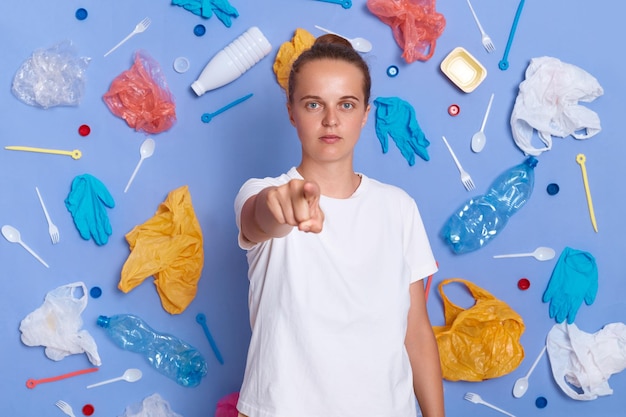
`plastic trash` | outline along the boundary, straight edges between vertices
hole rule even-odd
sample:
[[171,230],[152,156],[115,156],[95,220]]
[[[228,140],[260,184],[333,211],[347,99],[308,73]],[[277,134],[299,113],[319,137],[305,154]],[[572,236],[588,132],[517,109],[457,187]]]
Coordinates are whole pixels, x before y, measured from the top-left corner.
[[125,350],[142,354],[154,368],[164,375],[174,380],[179,384],[186,387],[193,387],[199,385],[202,379],[207,373],[207,367],[205,359],[199,351],[187,343],[172,335],[158,332],[153,329],[139,317],[128,314],[120,314],[109,317],[101,315],[97,321],[97,325],[103,328],[114,343]]
[[443,228],[442,233],[444,239],[456,254],[467,253],[481,248],[498,236],[507,223],[510,217],[525,205],[532,193],[534,186],[534,168],[538,162],[535,157],[530,156],[522,163],[507,170],[495,179],[486,194],[469,199],[448,219]]
[[242,75],[271,51],[272,46],[263,34],[258,27],[253,26],[215,55],[204,68],[197,80],[192,83],[191,87],[198,97],[209,91],[221,87],[233,81]]
[[46,109],[55,106],[78,106],[83,96],[85,88],[85,73],[90,59],[85,57],[78,57],[71,41],[63,41],[49,48],[35,50],[31,56],[23,62],[13,78],[12,92],[16,98],[29,105]]
[[122,417],[183,417],[172,410],[168,402],[163,399],[157,392],[144,399],[141,403],[137,403],[127,406]]

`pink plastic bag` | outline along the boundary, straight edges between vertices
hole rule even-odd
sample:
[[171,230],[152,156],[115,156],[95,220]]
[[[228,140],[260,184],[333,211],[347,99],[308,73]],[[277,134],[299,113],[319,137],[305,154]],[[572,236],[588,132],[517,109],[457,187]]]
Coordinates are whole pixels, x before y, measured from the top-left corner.
[[444,16],[435,10],[435,0],[367,0],[367,8],[384,23],[391,27],[394,38],[403,51],[402,56],[408,64],[417,60],[426,61],[432,57],[435,49],[436,41],[440,36],[445,28],[446,22]]
[[149,134],[156,134],[170,129],[176,121],[176,117],[174,99],[169,90],[159,64],[144,52],[136,52],[135,61],[132,67],[118,76],[112,83],[108,92],[104,94],[103,99],[113,114],[125,120],[129,126],[138,131],[143,131]]
[[239,413],[236,407],[238,400],[239,396],[239,392],[235,392],[227,395],[218,401],[215,414],[215,417],[237,417]]

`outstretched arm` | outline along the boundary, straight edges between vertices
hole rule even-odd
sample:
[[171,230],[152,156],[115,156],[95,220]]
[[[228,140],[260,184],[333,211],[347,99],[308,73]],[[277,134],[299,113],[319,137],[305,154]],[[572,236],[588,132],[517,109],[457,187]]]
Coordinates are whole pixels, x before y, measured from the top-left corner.
[[263,242],[270,239],[287,235],[293,227],[297,227],[301,231],[317,233],[321,232],[324,219],[323,213],[319,206],[320,194],[320,188],[318,184],[312,181],[292,180],[284,185],[269,187],[248,199],[244,204],[241,214],[241,227],[243,236],[248,240],[255,243]]

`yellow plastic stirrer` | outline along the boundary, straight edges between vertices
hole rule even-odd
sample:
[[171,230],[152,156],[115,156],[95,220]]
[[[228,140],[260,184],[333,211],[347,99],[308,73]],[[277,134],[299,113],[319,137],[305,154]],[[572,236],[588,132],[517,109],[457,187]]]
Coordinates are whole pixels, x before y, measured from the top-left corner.
[[584,154],[578,154],[576,157],[576,161],[581,167],[583,178],[584,185],[588,206],[589,211],[592,224],[595,231],[597,234],[598,230],[596,220],[594,212],[592,200],[590,192],[589,187],[586,169],[585,165],[586,157]]
[[61,155],[67,155],[71,157],[76,160],[80,159],[82,155],[81,151],[76,149],[71,151],[51,149],[23,146],[5,146],[5,149],[9,150],[24,151],[44,153],[54,154]]

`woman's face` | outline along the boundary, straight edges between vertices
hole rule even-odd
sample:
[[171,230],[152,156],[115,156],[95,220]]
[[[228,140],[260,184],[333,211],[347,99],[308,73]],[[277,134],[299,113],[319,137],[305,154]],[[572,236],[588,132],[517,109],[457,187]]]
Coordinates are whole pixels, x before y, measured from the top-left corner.
[[369,113],[370,107],[364,100],[363,83],[363,75],[360,69],[354,65],[341,60],[324,59],[311,61],[302,66],[297,76],[292,101],[287,104],[291,123],[295,126],[302,145],[303,161],[311,160],[319,163],[341,161],[352,161],[353,151]]

